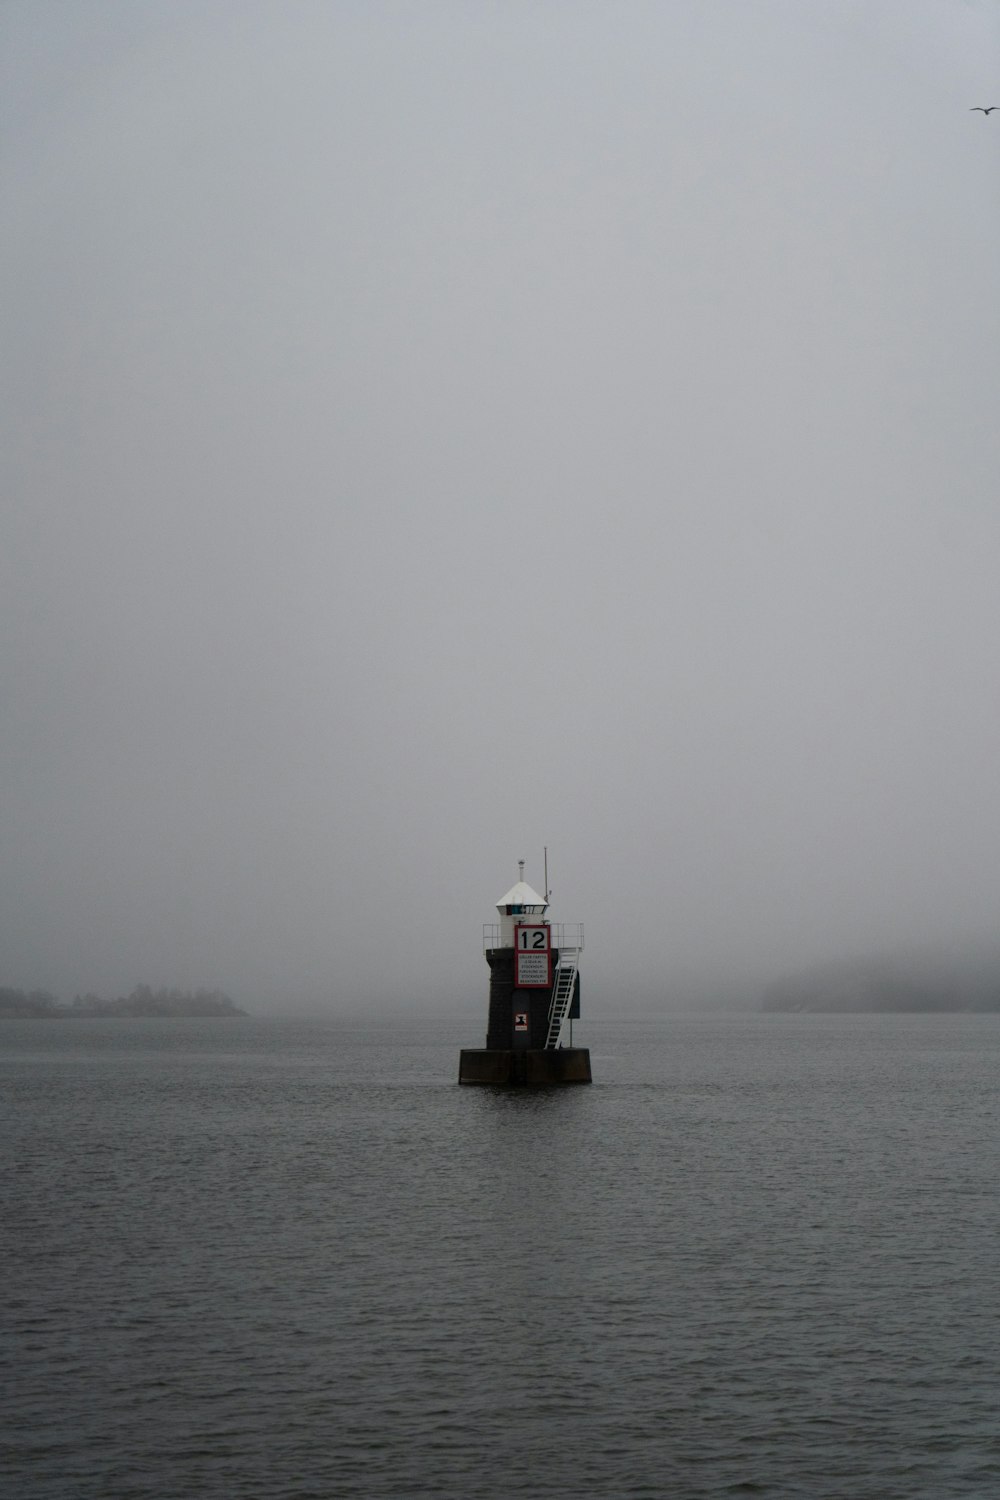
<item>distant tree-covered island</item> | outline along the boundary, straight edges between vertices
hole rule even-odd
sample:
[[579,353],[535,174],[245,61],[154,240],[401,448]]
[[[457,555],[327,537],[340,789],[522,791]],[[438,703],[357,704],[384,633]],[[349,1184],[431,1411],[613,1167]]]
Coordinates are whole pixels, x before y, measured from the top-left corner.
[[29,991],[0,987],[0,1019],[47,1019],[125,1017],[158,1017],[173,1018],[241,1016],[247,1014],[219,989],[184,991],[175,988],[154,990],[148,985],[140,984],[127,996],[109,999],[90,993],[75,996],[71,1004],[62,1004],[55,996],[44,990]]
[[767,1012],[808,1013],[1000,1013],[1000,954],[972,954],[952,958],[934,954],[847,960],[810,968],[783,978],[771,985],[762,996],[761,1009]]

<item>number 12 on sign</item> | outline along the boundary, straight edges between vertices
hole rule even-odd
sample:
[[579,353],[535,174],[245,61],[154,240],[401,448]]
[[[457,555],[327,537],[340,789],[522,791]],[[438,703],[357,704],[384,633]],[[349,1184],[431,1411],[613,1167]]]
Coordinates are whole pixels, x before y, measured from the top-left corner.
[[551,988],[551,930],[548,926],[538,925],[516,924],[515,929],[516,967],[515,984],[517,988]]

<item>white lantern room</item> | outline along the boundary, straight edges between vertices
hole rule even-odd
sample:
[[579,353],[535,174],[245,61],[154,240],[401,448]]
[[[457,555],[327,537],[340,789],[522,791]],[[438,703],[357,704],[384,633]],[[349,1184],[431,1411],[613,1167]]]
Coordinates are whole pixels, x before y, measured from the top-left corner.
[[523,880],[519,879],[496,903],[500,919],[498,948],[514,948],[514,929],[516,924],[547,924],[548,901]]

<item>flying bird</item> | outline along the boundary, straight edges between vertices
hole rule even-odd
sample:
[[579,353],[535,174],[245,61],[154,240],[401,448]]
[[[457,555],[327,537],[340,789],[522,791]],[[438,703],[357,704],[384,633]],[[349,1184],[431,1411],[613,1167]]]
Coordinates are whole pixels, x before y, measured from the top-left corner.
[[987,107],[979,106],[970,107],[970,112],[980,111],[987,115],[995,110],[1000,109],[1000,106],[993,106]]

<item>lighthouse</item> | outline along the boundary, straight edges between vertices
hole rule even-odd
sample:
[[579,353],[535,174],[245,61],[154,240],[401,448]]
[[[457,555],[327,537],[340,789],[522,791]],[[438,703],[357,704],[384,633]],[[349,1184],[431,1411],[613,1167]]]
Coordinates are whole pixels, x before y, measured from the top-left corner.
[[485,1048],[461,1050],[459,1076],[460,1084],[545,1085],[592,1082],[589,1049],[572,1046],[572,1022],[579,1017],[579,967],[584,944],[583,925],[550,922],[547,882],[544,897],[523,879],[524,861],[519,861],[518,881],[496,903],[498,919],[483,926],[483,950],[490,972],[488,1027]]

